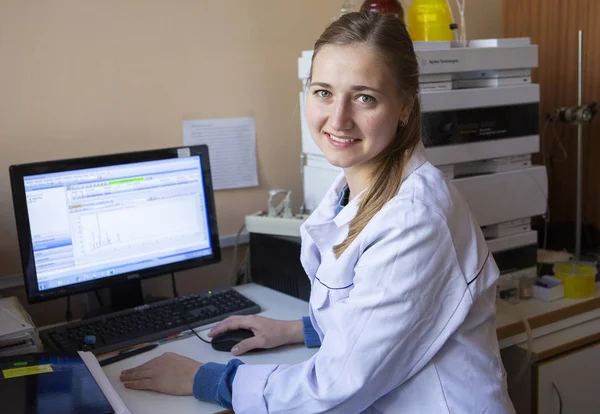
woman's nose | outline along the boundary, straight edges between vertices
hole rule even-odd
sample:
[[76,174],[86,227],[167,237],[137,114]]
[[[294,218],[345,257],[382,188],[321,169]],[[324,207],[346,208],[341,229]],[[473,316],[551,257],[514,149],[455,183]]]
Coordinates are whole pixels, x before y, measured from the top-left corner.
[[330,116],[329,123],[330,127],[337,131],[341,131],[348,130],[352,128],[354,124],[352,118],[352,113],[350,105],[346,102],[340,100],[334,104],[333,110]]

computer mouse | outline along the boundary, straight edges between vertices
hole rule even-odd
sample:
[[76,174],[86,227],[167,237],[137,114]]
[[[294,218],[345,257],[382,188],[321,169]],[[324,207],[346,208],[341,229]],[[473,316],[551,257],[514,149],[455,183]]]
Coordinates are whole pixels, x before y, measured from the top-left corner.
[[[237,329],[224,332],[212,338],[211,344],[213,348],[218,351],[231,352],[231,350],[235,345],[244,340],[253,337],[254,333],[250,330],[242,329]],[[248,352],[255,352],[265,350],[261,348],[257,348]]]

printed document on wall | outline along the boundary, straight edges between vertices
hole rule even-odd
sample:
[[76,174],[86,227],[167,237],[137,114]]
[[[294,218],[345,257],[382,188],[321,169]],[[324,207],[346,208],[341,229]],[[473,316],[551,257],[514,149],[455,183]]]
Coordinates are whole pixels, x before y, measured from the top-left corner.
[[254,118],[231,118],[196,120],[183,120],[183,140],[185,146],[190,146],[204,144],[208,146],[212,176],[213,188],[217,190],[251,187],[258,186],[255,122]]

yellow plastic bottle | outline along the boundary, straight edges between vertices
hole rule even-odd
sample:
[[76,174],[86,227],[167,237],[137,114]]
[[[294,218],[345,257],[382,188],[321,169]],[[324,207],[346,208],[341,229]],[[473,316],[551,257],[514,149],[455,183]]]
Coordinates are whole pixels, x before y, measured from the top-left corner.
[[408,11],[408,26],[409,32],[413,41],[449,41],[453,40],[453,33],[451,27],[453,23],[451,13],[448,4],[446,0],[414,0]]

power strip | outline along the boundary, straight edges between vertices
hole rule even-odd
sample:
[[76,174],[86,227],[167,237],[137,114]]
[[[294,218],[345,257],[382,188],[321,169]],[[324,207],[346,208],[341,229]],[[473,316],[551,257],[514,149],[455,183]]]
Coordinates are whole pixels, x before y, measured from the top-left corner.
[[300,227],[309,216],[307,215],[299,214],[292,218],[272,217],[268,217],[265,212],[258,212],[246,216],[245,219],[246,230],[250,233],[255,233],[275,235],[295,237],[300,237]]

